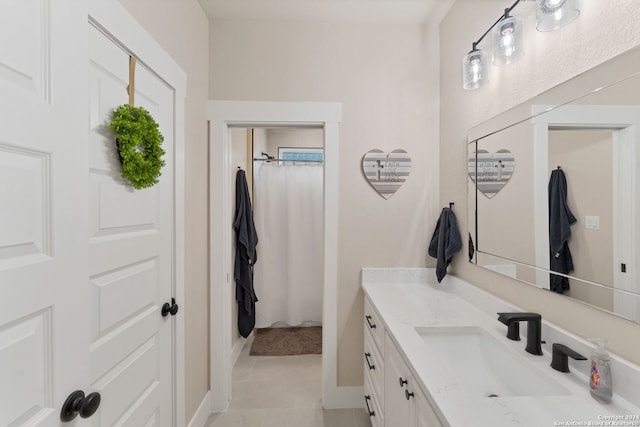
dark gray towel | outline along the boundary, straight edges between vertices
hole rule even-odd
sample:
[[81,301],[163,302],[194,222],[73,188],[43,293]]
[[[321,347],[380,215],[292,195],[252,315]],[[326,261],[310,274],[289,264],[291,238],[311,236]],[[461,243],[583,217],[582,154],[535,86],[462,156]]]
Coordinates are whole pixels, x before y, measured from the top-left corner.
[[[560,273],[567,274],[571,272],[574,268],[571,253],[567,242],[571,234],[571,230],[570,226],[577,221],[568,206],[567,201],[567,186],[566,177],[561,168],[552,171],[548,187],[549,207],[549,234],[550,256],[550,270]],[[551,273],[550,278],[550,289],[555,292],[562,293],[570,288],[568,278]]]
[[236,299],[238,303],[238,326],[241,336],[247,338],[255,326],[255,304],[258,300],[255,294],[253,286],[253,267],[257,261],[257,250],[258,238],[253,219],[251,204],[245,172],[239,169],[236,176],[236,205],[235,220],[233,226],[236,233],[236,248],[234,274],[236,285]]
[[436,270],[436,274],[439,284],[447,273],[447,267],[450,263],[455,253],[461,250],[462,246],[462,242],[455,215],[450,208],[443,208],[432,237],[428,250],[429,255],[437,259]]

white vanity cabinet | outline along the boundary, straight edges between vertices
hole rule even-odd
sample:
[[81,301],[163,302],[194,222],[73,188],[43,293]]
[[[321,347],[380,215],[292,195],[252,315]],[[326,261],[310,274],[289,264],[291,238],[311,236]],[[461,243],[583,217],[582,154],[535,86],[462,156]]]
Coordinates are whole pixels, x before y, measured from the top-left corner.
[[406,363],[390,337],[386,334],[384,325],[369,300],[365,297],[364,340],[364,352],[363,356],[364,376],[364,396],[366,407],[373,427],[442,427],[414,377],[413,373]]
[[442,426],[419,386],[411,370],[405,362],[391,338],[387,336],[385,340],[385,418],[386,426],[401,427],[440,427]]
[[[504,337],[506,329],[496,321],[495,312],[522,311],[452,275],[442,284],[437,284],[435,272],[430,269],[372,269],[362,270],[362,283],[365,299],[365,352],[370,352],[374,370],[365,364],[365,393],[369,396],[375,416],[371,417],[373,427],[484,427],[551,426],[559,420],[573,420],[596,425],[604,419],[620,419],[620,414],[630,414],[628,420],[640,414],[640,367],[613,354],[611,360],[617,392],[612,402],[605,404],[591,398],[587,385],[588,362],[576,362],[571,365],[571,373],[560,373],[550,368],[552,342],[562,342],[584,354],[590,351],[589,343],[549,323],[545,323],[545,355],[534,357],[525,352],[521,343],[510,341]],[[510,392],[496,399],[488,399],[486,389],[493,393],[498,389]],[[490,373],[492,364],[499,355],[502,371]],[[469,344],[475,341],[479,347],[464,349],[457,344]],[[516,388],[518,384],[528,384],[527,388]]]

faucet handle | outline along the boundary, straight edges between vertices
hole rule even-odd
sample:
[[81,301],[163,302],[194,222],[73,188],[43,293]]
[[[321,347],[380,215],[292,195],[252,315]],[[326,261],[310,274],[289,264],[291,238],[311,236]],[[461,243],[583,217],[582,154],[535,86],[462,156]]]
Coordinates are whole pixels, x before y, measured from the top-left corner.
[[550,366],[554,369],[563,372],[570,372],[568,364],[568,356],[576,360],[588,360],[584,356],[578,353],[572,349],[562,344],[558,343],[553,343],[552,348],[552,361]]

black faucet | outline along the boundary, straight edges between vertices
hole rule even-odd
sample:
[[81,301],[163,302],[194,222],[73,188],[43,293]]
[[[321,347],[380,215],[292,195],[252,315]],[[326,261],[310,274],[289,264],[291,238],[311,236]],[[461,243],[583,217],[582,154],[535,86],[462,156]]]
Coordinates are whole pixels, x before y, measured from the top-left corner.
[[543,355],[541,344],[541,315],[536,313],[504,312],[502,313],[497,313],[499,316],[498,320],[502,323],[508,326],[507,336],[509,339],[518,341],[520,340],[519,331],[519,321],[527,321],[527,344],[525,350],[534,355]]
[[568,364],[568,356],[576,360],[587,360],[586,358],[572,349],[562,344],[558,343],[553,343],[552,348],[552,361],[550,366],[554,369],[563,372],[570,372]]

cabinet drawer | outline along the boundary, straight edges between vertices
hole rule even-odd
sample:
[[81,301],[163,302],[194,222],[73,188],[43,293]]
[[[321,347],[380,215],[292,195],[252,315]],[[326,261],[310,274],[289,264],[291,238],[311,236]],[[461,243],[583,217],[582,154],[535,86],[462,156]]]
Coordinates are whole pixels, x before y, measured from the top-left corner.
[[382,406],[379,402],[377,397],[373,391],[369,382],[367,375],[365,375],[364,394],[365,406],[365,410],[368,412],[372,427],[384,427],[384,416]]
[[364,322],[365,330],[368,330],[370,332],[379,351],[382,352],[384,344],[384,336],[385,334],[384,327],[377,313],[373,308],[367,297],[365,298],[364,317],[365,315]]
[[363,356],[364,360],[364,366],[365,378],[368,376],[370,380],[373,391],[376,395],[380,404],[384,406],[384,400],[383,396],[384,388],[384,360],[381,353],[375,344],[371,333],[365,331],[364,346],[364,352]]

